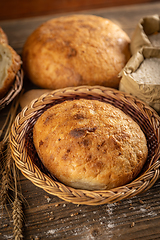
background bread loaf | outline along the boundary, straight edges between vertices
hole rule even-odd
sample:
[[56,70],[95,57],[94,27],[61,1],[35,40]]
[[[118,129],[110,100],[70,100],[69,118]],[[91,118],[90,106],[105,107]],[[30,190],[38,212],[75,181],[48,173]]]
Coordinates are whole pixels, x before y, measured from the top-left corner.
[[118,76],[119,73],[125,65],[130,56],[129,46],[130,40],[126,33],[118,26],[111,21],[98,16],[86,15],[70,15],[72,16],[61,17],[54,19],[52,19],[38,27],[29,37],[26,42],[23,49],[23,65],[25,72],[33,83],[43,88],[57,89],[70,86],[89,85],[102,85],[110,87],[118,88],[120,78]]

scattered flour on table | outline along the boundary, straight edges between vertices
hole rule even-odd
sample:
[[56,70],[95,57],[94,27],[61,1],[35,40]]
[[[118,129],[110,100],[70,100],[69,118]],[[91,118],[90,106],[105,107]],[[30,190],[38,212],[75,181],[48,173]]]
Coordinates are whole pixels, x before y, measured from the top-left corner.
[[[116,204],[110,204],[106,205],[106,214],[98,219],[97,223],[99,222],[100,225],[104,226],[105,236],[106,234],[107,239],[111,239],[113,236],[113,230],[115,226],[114,220],[113,217],[113,209],[115,208]],[[92,224],[86,224],[86,226],[80,226],[75,229],[71,230],[70,229],[70,234],[74,235],[72,236],[76,236],[78,235],[80,240],[81,235],[82,236],[85,236],[85,240],[96,240],[98,236],[94,236],[92,233],[92,228],[93,228]],[[45,233],[48,238],[52,238],[53,234],[55,239],[55,237],[60,237],[62,230],[67,236],[67,229],[71,228],[71,225],[68,225],[68,226],[51,229],[45,232]],[[84,212],[83,216],[85,219],[85,221],[89,223],[89,219],[86,218],[87,215]],[[92,212],[96,215],[97,213],[97,211]],[[93,221],[95,221],[94,218]]]
[[53,230],[49,230],[45,233],[48,235],[49,234],[56,234],[54,233],[58,230],[54,229],[51,229]]
[[[83,216],[86,222],[86,226],[80,226],[75,229],[72,229],[72,223],[71,223],[66,226],[64,226],[46,231],[45,233],[48,238],[57,237],[57,238],[61,236],[62,232],[67,236],[68,232],[69,231],[72,236],[78,236],[80,240],[83,240],[85,237],[85,240],[96,240],[98,236],[94,236],[92,233],[92,228],[93,228],[92,224],[89,224],[89,219],[87,219],[87,214],[84,213]],[[105,236],[108,239],[114,239],[114,233],[117,221],[116,220],[114,214],[114,210],[115,210],[117,206],[118,205],[114,203],[112,204],[107,204],[106,207],[106,214],[105,214],[97,219],[98,218],[93,219],[93,221],[95,221],[104,228],[103,229]],[[141,213],[141,217],[144,218],[153,217],[157,215],[157,213],[156,212],[152,210],[152,208],[140,200],[141,204],[134,206],[134,204],[131,199],[129,199],[124,202],[129,206],[127,207],[131,207],[131,211],[133,211]],[[121,213],[121,215],[117,218],[125,217],[123,218],[127,217],[126,213]],[[93,213],[96,217],[97,212],[98,211],[93,211]],[[121,234],[122,233],[119,233],[119,238]],[[81,239],[82,237],[83,235],[83,239]]]
[[153,216],[157,216],[157,213],[153,211],[150,211],[148,214],[148,216],[155,217]]
[[3,235],[3,239],[8,239],[6,240],[10,239],[13,239],[13,235]]
[[147,209],[147,206],[145,204],[141,207],[140,208],[140,212],[142,212],[141,218],[142,217],[147,217],[148,216],[153,217],[157,215],[158,214],[150,209]]

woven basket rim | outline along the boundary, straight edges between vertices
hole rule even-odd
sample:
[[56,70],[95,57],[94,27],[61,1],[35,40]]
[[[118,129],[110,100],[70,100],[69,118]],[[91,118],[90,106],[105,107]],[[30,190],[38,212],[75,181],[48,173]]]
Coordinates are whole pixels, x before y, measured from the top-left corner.
[[22,67],[17,73],[15,77],[15,79],[10,89],[5,96],[1,99],[0,100],[0,110],[6,107],[18,94],[22,89],[23,83],[23,74],[24,76],[23,72]]
[[[160,176],[160,118],[154,110],[142,101],[130,95],[115,89],[98,86],[82,86],[78,87],[73,87],[55,90],[51,92],[43,94],[42,96],[34,100],[21,111],[17,116],[12,126],[10,135],[9,137],[12,156],[17,166],[21,171],[25,177],[29,179],[34,184],[47,192],[60,198],[66,201],[71,202],[76,204],[97,205],[116,202],[134,196],[151,188]],[[154,154],[150,158],[145,171],[138,177],[129,184],[109,190],[100,190],[92,191],[79,189],[75,189],[55,180],[45,173],[38,167],[36,165],[28,155],[25,145],[26,137],[30,124],[34,124],[36,117],[38,118],[44,111],[44,109],[51,107],[51,105],[59,103],[68,99],[75,99],[75,97],[81,98],[98,99],[107,102],[112,100],[112,104],[118,104],[119,108],[128,114],[133,114],[137,111],[139,114],[138,118],[142,121],[148,121],[148,125],[153,133],[152,132],[153,138],[156,142],[151,148],[150,153],[153,147]]]

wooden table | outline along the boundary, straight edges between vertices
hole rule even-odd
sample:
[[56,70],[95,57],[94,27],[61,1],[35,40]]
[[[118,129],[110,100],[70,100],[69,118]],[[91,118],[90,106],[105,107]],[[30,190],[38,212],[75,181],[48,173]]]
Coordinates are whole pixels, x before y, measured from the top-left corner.
[[[24,203],[24,239],[28,240],[31,239],[71,239],[86,240],[117,239],[121,240],[146,239],[160,239],[160,181],[157,181],[155,185],[148,191],[138,196],[117,203],[98,206],[77,205],[63,201],[57,197],[48,194],[43,190],[35,186],[21,174],[20,177],[20,181],[23,195],[26,200]],[[108,18],[117,23],[131,36],[135,28],[141,17],[160,13],[160,2],[157,3],[145,4],[122,7],[118,7],[105,9],[99,9],[91,11],[86,11],[80,12],[86,14],[93,14]],[[57,17],[58,15],[10,21],[4,21],[0,22],[0,25],[4,30],[8,36],[10,44],[19,54],[21,54],[23,45],[28,35],[38,26],[43,22],[51,18]],[[0,214],[0,239],[13,239],[13,222],[5,209]],[[7,114],[9,106],[0,112],[0,127],[1,127]],[[25,91],[32,88],[32,84],[24,82]],[[10,214],[11,207],[8,206]]]

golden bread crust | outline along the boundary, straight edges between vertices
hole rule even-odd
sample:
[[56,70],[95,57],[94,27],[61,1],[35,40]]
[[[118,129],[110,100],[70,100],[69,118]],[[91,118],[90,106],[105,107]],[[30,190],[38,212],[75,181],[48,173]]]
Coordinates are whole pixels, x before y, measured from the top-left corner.
[[123,185],[133,180],[141,170],[147,158],[148,150],[145,136],[139,126],[132,119],[117,108],[111,105],[95,100],[91,100],[79,99],[81,100],[66,101],[50,108],[41,115],[34,126],[33,131],[33,140],[38,154],[41,160],[48,170],[58,179],[67,185],[72,187],[91,190],[100,189],[109,189]]
[[120,79],[118,75],[128,60],[130,56],[129,46],[130,40],[126,33],[118,26],[109,20],[97,16],[87,15],[73,15],[71,16],[61,17],[47,21],[38,28],[30,35],[25,44],[23,50],[23,64],[25,72],[33,83],[43,88],[49,88],[54,89],[72,86],[87,85],[102,85],[104,86],[118,88]]

